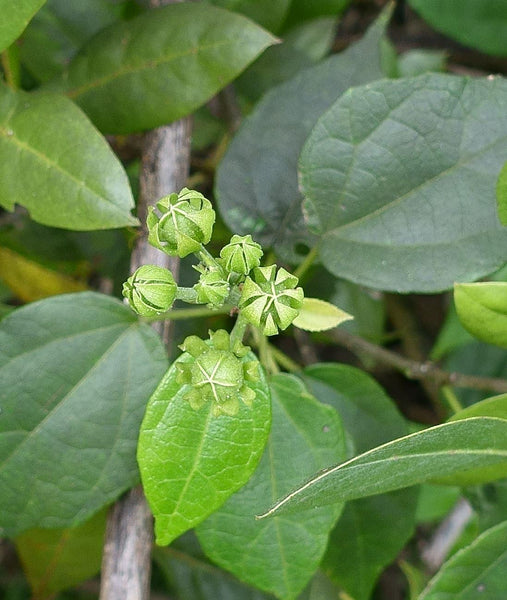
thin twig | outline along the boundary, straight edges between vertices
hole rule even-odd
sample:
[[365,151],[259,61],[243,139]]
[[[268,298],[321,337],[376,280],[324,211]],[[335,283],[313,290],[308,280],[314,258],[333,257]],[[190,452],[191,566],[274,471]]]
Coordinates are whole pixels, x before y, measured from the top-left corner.
[[497,393],[507,393],[507,380],[498,378],[492,378],[447,371],[441,369],[432,362],[420,362],[412,360],[349,333],[342,329],[335,329],[332,334],[333,339],[342,346],[348,349],[359,357],[364,353],[372,357],[379,362],[390,366],[400,371],[409,379],[424,380],[431,380],[439,386],[447,385],[466,388],[489,391]]

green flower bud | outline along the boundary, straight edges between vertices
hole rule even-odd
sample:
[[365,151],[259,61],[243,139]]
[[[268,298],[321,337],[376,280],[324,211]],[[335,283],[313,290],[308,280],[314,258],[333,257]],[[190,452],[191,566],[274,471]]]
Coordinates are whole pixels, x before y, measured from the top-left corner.
[[228,273],[232,272],[247,275],[251,269],[259,266],[263,252],[260,245],[252,240],[251,235],[241,236],[237,235],[233,235],[229,243],[221,250],[220,255],[222,259],[222,263]]
[[146,317],[155,316],[165,312],[170,309],[174,301],[176,295],[177,287],[171,272],[165,268],[153,265],[145,265],[138,268],[132,276],[123,284],[123,295],[128,301],[131,308],[140,315]]
[[159,214],[150,208],[147,219],[149,234],[148,240],[150,244],[170,255],[178,256],[182,258],[200,249],[202,244],[206,244],[210,241],[216,216],[211,204],[203,195],[196,191],[183,188],[179,194],[173,193],[163,198],[156,204]]
[[219,270],[205,270],[201,275],[199,281],[194,287],[197,293],[197,303],[206,303],[211,308],[218,308],[223,305],[225,300],[228,296],[230,291],[230,286],[228,282],[224,280]]
[[245,405],[250,406],[255,398],[255,392],[247,383],[259,380],[258,361],[244,360],[249,348],[238,342],[232,349],[229,334],[223,329],[216,332],[210,332],[210,339],[206,342],[196,336],[188,336],[180,348],[194,359],[189,361],[180,361],[175,363],[178,370],[177,381],[182,384],[187,384],[191,386],[184,396],[194,410],[198,410],[211,400],[213,416],[218,416],[222,414],[234,415],[238,412],[241,400]]
[[276,264],[268,267],[256,267],[252,273],[253,278],[247,277],[243,286],[239,306],[242,315],[251,323],[260,328],[263,334],[268,336],[278,334],[278,328],[283,329],[287,328],[297,316],[302,305],[304,296],[302,288],[296,286],[299,279],[282,268],[277,270]]

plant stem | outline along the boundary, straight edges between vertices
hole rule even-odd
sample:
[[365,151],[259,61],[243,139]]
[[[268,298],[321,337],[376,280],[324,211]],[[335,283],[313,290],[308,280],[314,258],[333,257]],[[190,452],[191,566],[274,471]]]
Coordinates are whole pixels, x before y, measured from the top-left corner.
[[450,386],[444,385],[441,389],[442,394],[453,413],[456,413],[462,410],[463,408],[456,395]]
[[306,272],[311,267],[315,260],[318,254],[318,247],[314,246],[309,252],[304,259],[296,269],[293,274],[301,280]]
[[282,368],[291,373],[297,373],[301,371],[302,367],[283,352],[278,348],[270,344],[269,346],[269,350],[272,356],[275,360]]
[[196,253],[198,257],[203,263],[209,267],[222,270],[221,266],[205,247],[205,246],[201,244],[201,249]]
[[231,347],[234,347],[235,344],[239,342],[241,343],[244,337],[245,332],[248,325],[248,321],[244,318],[240,312],[233,327],[231,331],[230,336]]
[[229,305],[225,305],[217,309],[204,307],[180,309],[171,310],[156,317],[147,317],[144,319],[148,322],[164,321],[167,320],[171,321],[178,320],[209,317],[220,314],[226,314],[230,312],[233,307]]
[[197,293],[194,288],[182,287],[178,286],[176,294],[176,299],[187,303],[194,304],[198,304],[197,299]]
[[349,333],[342,329],[335,329],[332,335],[334,340],[339,344],[348,349],[359,357],[364,353],[372,357],[379,362],[386,364],[400,371],[409,379],[427,380],[435,382],[439,386],[451,386],[490,391],[498,393],[507,393],[507,379],[501,379],[470,375],[461,373],[444,371],[431,362],[420,362],[412,360]]

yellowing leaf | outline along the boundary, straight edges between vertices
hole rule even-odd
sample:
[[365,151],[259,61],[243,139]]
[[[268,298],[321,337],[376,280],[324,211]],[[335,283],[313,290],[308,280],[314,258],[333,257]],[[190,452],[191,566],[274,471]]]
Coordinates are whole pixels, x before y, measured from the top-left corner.
[[5,247],[0,247],[0,278],[22,302],[29,302],[55,295],[86,290],[86,285],[68,276],[47,268]]
[[302,307],[299,314],[293,322],[296,327],[309,331],[322,331],[331,329],[348,320],[353,319],[353,316],[330,303],[316,298],[304,298]]

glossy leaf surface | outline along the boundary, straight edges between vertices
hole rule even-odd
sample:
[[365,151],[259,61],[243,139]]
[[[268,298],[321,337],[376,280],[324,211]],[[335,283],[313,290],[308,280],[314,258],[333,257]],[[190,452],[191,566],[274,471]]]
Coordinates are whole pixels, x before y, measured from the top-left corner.
[[57,592],[76,585],[98,573],[100,569],[106,524],[107,510],[102,510],[84,523],[74,528],[62,529],[35,529],[27,531],[16,538],[15,542],[18,554],[21,560],[25,574],[30,584],[34,598],[40,600],[52,598]]
[[437,30],[464,44],[495,55],[507,56],[507,4],[502,0],[458,0],[408,0],[410,5],[433,27]]
[[478,598],[486,600],[497,600],[504,597],[507,568],[507,521],[504,522],[486,531],[471,544],[457,553],[447,562],[443,566],[419,598],[419,600],[474,600]]
[[244,17],[206,4],[191,2],[171,5],[151,10],[132,19],[114,25],[95,36],[72,61],[62,81],[55,81],[52,87],[65,92],[79,104],[101,131],[109,133],[129,133],[152,128],[169,123],[193,112],[233,79],[268,46],[275,42],[273,36]]
[[198,537],[206,553],[212,560],[244,581],[281,598],[294,598],[303,588],[316,570],[326,547],[328,535],[342,509],[341,505],[330,506],[301,513],[295,516],[276,517],[272,520],[258,521],[255,516],[266,509],[277,496],[292,488],[294,481],[345,456],[344,438],[340,420],[333,408],[318,403],[295,377],[281,374],[272,378],[273,424],[268,445],[260,464],[249,482],[197,528]]
[[16,40],[25,28],[30,20],[33,16],[45,2],[47,0],[17,0],[14,2],[11,0],[0,0],[0,13],[2,17],[0,21],[0,52]]
[[270,90],[243,123],[230,145],[217,172],[216,192],[222,216],[231,230],[243,234],[250,233],[264,246],[275,246],[286,254],[294,255],[296,245],[300,243],[311,244],[313,239],[305,226],[301,209],[302,198],[298,189],[297,162],[303,144],[320,115],[342,94],[351,86],[358,85],[381,77],[379,46],[389,15],[384,14],[362,40],[345,51],[301,72],[292,79]]
[[0,506],[0,525],[4,535],[13,535],[33,527],[54,528],[68,527],[80,523],[139,480],[135,455],[139,428],[147,399],[166,368],[167,360],[160,339],[148,325],[139,323],[132,313],[117,300],[99,294],[84,292],[53,297],[22,307],[0,322]]
[[459,318],[464,327],[477,338],[485,342],[507,348],[507,282],[481,282],[472,284],[456,284],[454,288],[454,299]]
[[370,287],[401,292],[433,292],[450,288],[455,281],[470,281],[492,272],[504,263],[507,252],[507,232],[498,221],[495,197],[496,178],[507,157],[507,82],[500,78],[470,79],[445,75],[431,74],[411,79],[379,82],[351,90],[334,104],[319,120],[303,149],[300,164],[302,186],[307,200],[305,204],[311,227],[321,236],[320,255],[323,263],[333,274]]
[[[377,579],[383,568],[393,561],[413,533],[415,522],[416,489],[412,488],[347,502],[338,522],[331,534],[329,544],[321,566],[326,574],[356,600],[368,600]],[[353,367],[339,364],[315,364],[304,370],[304,379],[310,389],[319,400],[334,406],[342,418],[347,432],[352,438],[356,452],[361,452],[407,433],[406,422],[382,388],[367,374]]]
[[[182,533],[195,526],[223,504],[229,496],[246,483],[256,467],[264,449],[269,431],[271,420],[269,389],[263,375],[258,382],[248,384],[257,393],[252,406],[248,408],[242,402],[238,413],[234,416],[222,415],[213,417],[212,410],[213,403],[209,402],[198,411],[191,408],[189,401],[183,397],[189,389],[189,385],[182,385],[176,381],[178,370],[173,364],[150,399],[139,435],[138,459],[145,493],[155,518],[156,543],[165,546]],[[189,362],[189,354],[184,354],[177,360]],[[243,360],[254,360],[253,355],[249,354]]]
[[262,517],[269,517],[275,515],[374,495],[445,477],[450,484],[473,484],[499,479],[507,475],[507,420],[485,417],[466,419],[433,427],[390,442],[318,474],[273,505]]
[[96,130],[82,112],[67,98],[51,94],[28,94],[24,92],[15,92],[0,84],[0,179],[2,183],[0,190],[0,204],[11,211],[17,203],[29,210],[31,218],[42,224],[77,230],[105,229],[137,224],[137,220],[130,213],[134,202],[125,171],[105,140]]

